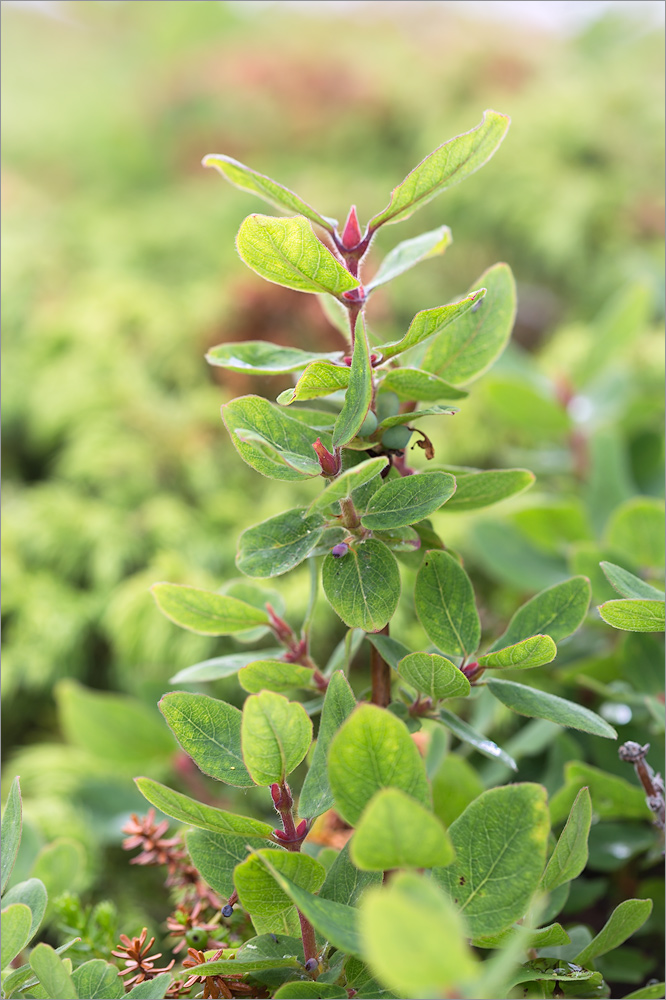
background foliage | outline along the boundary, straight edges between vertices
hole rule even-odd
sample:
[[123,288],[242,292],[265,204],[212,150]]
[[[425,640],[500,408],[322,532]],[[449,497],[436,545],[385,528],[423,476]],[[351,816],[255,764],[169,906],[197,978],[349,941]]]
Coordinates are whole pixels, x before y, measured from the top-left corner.
[[[154,873],[128,869],[117,847],[126,813],[143,806],[129,779],[138,772],[191,789],[204,778],[189,771],[154,707],[179,668],[241,646],[179,632],[156,611],[147,587],[160,578],[211,588],[239,575],[233,563],[239,531],[294,503],[289,485],[261,480],[236,458],[219,418],[219,405],[242,392],[277,394],[291,384],[287,376],[260,380],[207,368],[204,351],[223,340],[263,339],[318,350],[336,350],[341,342],[310,297],[262,283],[236,258],[232,237],[256,201],[228,190],[199,163],[206,152],[225,152],[282,181],[338,218],[356,201],[366,217],[384,207],[387,192],[430,148],[477,122],[485,106],[512,114],[511,135],[488,168],[402,225],[401,239],[446,222],[456,240],[444,259],[429,261],[374,297],[369,316],[398,338],[416,310],[456,297],[495,259],[508,260],[518,278],[519,312],[513,347],[478,387],[458,420],[429,425],[439,463],[499,467],[522,464],[538,473],[537,485],[527,495],[488,512],[437,514],[438,528],[463,555],[482,602],[483,628],[499,632],[516,606],[533,592],[581,571],[592,578],[595,605],[615,595],[596,566],[605,558],[659,581],[663,568],[661,485],[663,480],[662,395],[662,38],[638,20],[608,15],[568,38],[521,26],[468,20],[444,4],[357,5],[336,18],[330,10],[178,1],[166,4],[77,2],[36,11],[34,5],[3,6],[4,393],[4,777],[21,773],[26,823],[17,877],[26,877],[44,844],[57,836],[76,876],[67,889],[107,891],[121,907],[127,934],[147,921],[158,932],[166,911],[148,890]],[[555,669],[541,669],[541,686],[593,707],[618,727],[621,738],[653,742],[652,762],[659,767],[661,651],[655,636],[611,632],[593,609],[585,628],[563,645]],[[647,965],[653,939],[661,910],[649,825],[639,812],[627,821],[620,794],[594,827],[587,923],[602,925],[606,897],[651,896],[656,910],[609,979]],[[611,743],[516,718],[479,698],[473,722],[520,758],[520,779],[544,781],[550,793],[576,784],[565,763],[580,760],[636,784]],[[297,570],[279,584],[294,619],[306,611],[305,575]],[[314,646],[329,651],[340,636],[339,625],[322,603]],[[395,631],[408,643],[426,641],[409,606],[399,607]],[[471,756],[484,787],[510,778],[502,765]],[[232,679],[205,688],[240,704],[243,693]],[[396,238],[387,230],[372,249],[377,262]],[[299,487],[307,503],[317,488]]]

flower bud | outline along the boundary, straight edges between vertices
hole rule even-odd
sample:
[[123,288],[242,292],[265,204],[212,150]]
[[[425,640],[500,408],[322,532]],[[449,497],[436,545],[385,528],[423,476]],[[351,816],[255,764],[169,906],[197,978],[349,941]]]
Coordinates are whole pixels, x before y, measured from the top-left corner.
[[355,206],[351,206],[341,237],[341,242],[345,249],[353,249],[358,245],[362,237]]
[[275,808],[279,809],[281,802],[281,792],[279,784],[273,783],[270,788],[271,795]]
[[298,825],[296,829],[297,836],[300,838],[304,838],[306,836],[308,828],[307,824],[307,820],[303,819]]
[[336,476],[340,472],[341,466],[341,460],[339,455],[334,455],[324,446],[319,438],[311,445],[317,453],[323,476],[330,477]]
[[332,548],[331,553],[335,558],[339,558],[345,556],[348,550],[348,545],[343,542],[337,544]]

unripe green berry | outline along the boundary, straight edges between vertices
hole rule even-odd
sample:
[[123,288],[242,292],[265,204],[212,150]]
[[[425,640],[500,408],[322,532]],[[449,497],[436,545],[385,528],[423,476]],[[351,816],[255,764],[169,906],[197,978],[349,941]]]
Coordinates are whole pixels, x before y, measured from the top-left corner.
[[377,418],[373,412],[369,410],[358,432],[358,436],[363,437],[367,437],[374,433],[377,427],[378,422]]
[[389,450],[403,450],[408,444],[412,434],[412,429],[404,425],[398,425],[387,429],[382,436],[382,445]]
[[376,402],[376,409],[377,417],[380,422],[388,417],[396,415],[399,409],[400,403],[398,396],[393,391],[385,391],[377,393]]
[[204,947],[208,940],[208,931],[204,928],[195,926],[186,933],[186,940],[189,947],[200,949]]

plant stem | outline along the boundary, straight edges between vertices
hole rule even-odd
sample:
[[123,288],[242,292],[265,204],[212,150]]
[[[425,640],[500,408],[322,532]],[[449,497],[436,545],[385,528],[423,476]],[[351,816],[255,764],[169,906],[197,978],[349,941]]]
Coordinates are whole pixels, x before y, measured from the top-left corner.
[[[281,817],[284,833],[292,843],[286,842],[282,845],[289,851],[300,852],[302,840],[299,836],[294,820],[293,809],[293,798],[289,787],[286,782],[271,787],[271,792],[275,806]],[[300,922],[305,961],[317,958],[317,949],[314,929],[305,916],[297,909]],[[316,978],[317,973],[313,972],[313,978]]]
[[[389,705],[391,698],[391,671],[389,666],[384,660],[374,645],[371,645],[370,662],[371,673],[372,693],[371,699],[372,703],[384,708]],[[378,634],[389,636],[389,630],[388,623]]]
[[666,824],[666,806],[664,782],[660,774],[655,774],[652,768],[647,762],[645,758],[650,747],[649,743],[642,746],[634,741],[628,741],[619,748],[618,752],[620,759],[632,764],[646,794],[647,803],[655,818],[655,823],[663,832]]
[[[311,959],[317,959],[317,949],[314,928],[303,914],[297,909],[301,928],[301,933],[304,950],[304,957],[306,962]],[[318,976],[316,971],[311,975],[315,980]]]
[[340,499],[340,505],[342,513],[342,524],[350,530],[356,528],[360,525],[360,519],[353,503],[350,497]]

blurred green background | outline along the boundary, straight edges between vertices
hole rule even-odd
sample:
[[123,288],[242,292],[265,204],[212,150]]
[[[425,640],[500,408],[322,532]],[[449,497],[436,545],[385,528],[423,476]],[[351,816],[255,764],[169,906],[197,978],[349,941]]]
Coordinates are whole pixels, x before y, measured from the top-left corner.
[[[528,595],[577,571],[592,575],[596,603],[610,596],[596,563],[609,557],[658,581],[663,461],[663,33],[656,4],[592,8],[591,17],[549,31],[526,16],[503,18],[504,5],[424,3],[80,2],[3,4],[3,343],[4,581],[3,742],[6,778],[20,772],[34,851],[47,839],[65,834],[86,852],[77,885],[101,887],[138,909],[145,871],[118,889],[112,872],[127,870],[116,846],[122,817],[141,806],[129,778],[145,771],[143,747],[121,754],[111,730],[92,748],[77,735],[76,706],[87,696],[71,683],[132,696],[133,730],[162,726],[154,704],[179,668],[238,646],[181,632],[158,614],[147,588],[158,579],[215,587],[235,576],[235,540],[243,528],[315,494],[318,484],[268,483],[243,465],[226,438],[218,407],[231,396],[255,391],[275,398],[288,378],[254,379],[207,368],[203,353],[221,340],[267,339],[317,350],[342,346],[314,298],[264,283],[239,262],[233,236],[245,215],[265,208],[199,165],[206,152],[225,152],[291,187],[325,214],[342,218],[354,202],[363,222],[385,205],[392,187],[434,146],[477,124],[485,107],[511,114],[513,125],[501,150],[479,174],[431,203],[397,230],[387,226],[372,248],[371,268],[395,242],[446,222],[453,230],[454,246],[374,296],[369,320],[386,341],[403,332],[416,310],[442,304],[467,289],[488,265],[506,259],[517,277],[520,307],[513,346],[444,428],[432,425],[438,462],[493,467],[522,464],[538,473],[537,487],[523,498],[475,515],[436,515],[437,529],[463,553],[479,591],[484,625],[496,629]],[[621,738],[654,739],[659,646],[653,637],[613,634],[595,615],[557,661],[555,690],[613,707],[630,687],[641,695],[620,728]],[[555,789],[563,762],[578,754],[633,781],[610,748],[575,735],[549,759]],[[306,606],[305,576],[297,571],[276,583],[295,622]],[[314,640],[325,659],[343,632],[322,603]],[[395,631],[405,641],[424,641],[408,600],[401,601]],[[152,776],[174,774],[168,736]],[[500,715],[486,723],[511,736],[517,722]],[[211,689],[240,699],[234,680]]]

